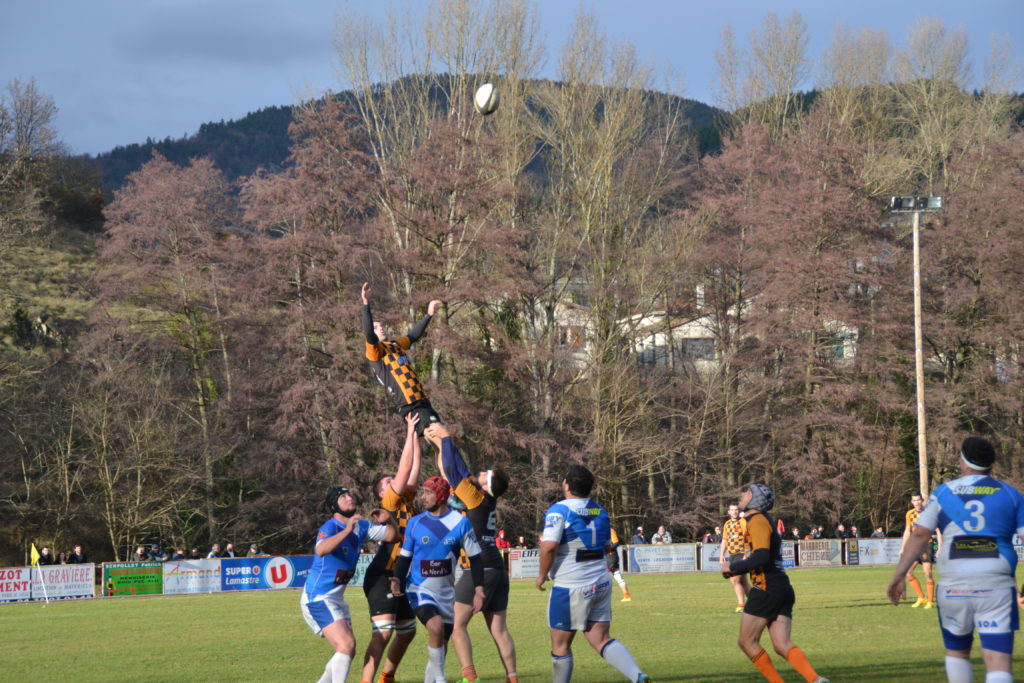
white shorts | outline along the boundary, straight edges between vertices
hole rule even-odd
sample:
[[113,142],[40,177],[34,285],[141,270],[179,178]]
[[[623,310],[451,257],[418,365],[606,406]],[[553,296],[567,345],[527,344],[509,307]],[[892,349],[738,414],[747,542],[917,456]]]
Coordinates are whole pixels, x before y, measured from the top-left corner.
[[335,597],[329,595],[309,597],[306,592],[302,590],[300,600],[301,611],[306,622],[314,634],[321,635],[323,628],[337,621],[345,621],[351,628],[351,623],[349,607],[342,596]]
[[972,588],[964,586],[940,586],[937,597],[940,625],[948,648],[956,650],[968,649],[972,634],[976,629],[982,640],[982,648],[1006,652],[1003,641],[1009,638],[1009,645],[1012,649],[1012,633],[1018,629],[1018,612],[1015,588]]
[[454,624],[454,604],[455,598],[454,589],[447,590],[448,595],[439,595],[435,592],[422,586],[408,585],[407,590],[409,602],[414,612],[424,607],[435,607],[440,614],[444,624]]
[[576,631],[585,630],[589,622],[611,622],[611,582],[607,580],[591,585],[567,588],[556,586],[552,588],[549,596],[548,615],[550,628],[568,631]]

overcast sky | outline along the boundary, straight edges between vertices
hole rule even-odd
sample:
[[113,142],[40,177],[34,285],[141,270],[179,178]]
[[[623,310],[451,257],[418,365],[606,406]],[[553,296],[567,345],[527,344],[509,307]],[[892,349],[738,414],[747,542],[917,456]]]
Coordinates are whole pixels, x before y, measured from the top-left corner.
[[[123,144],[190,135],[204,122],[235,119],[266,106],[285,105],[328,89],[345,89],[334,73],[332,39],[336,15],[344,19],[344,6],[372,16],[383,16],[387,0],[183,0],[0,0],[0,86],[34,77],[40,90],[53,97],[59,110],[58,131],[73,152],[95,154]],[[661,70],[668,68],[683,75],[684,96],[714,104],[715,60],[721,28],[730,23],[741,45],[769,10],[785,19],[798,10],[809,27],[812,56],[819,58],[837,22],[886,30],[897,45],[902,45],[912,23],[921,16],[939,17],[949,28],[962,27],[968,32],[972,62],[979,72],[993,36],[1011,39],[1017,64],[1024,64],[1024,0],[595,0],[581,3],[597,15],[603,30],[610,38],[635,44],[642,59]],[[545,77],[556,77],[557,57],[579,4],[574,0],[537,0],[548,57]]]

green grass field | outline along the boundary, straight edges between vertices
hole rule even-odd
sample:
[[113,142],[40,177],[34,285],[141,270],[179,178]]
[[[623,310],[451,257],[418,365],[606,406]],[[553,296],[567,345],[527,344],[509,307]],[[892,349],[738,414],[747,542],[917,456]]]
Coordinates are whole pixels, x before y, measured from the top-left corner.
[[[0,679],[14,681],[69,677],[79,681],[316,681],[330,655],[329,645],[309,632],[298,609],[298,590],[230,594],[102,599],[64,602],[0,605]],[[819,672],[834,681],[944,681],[943,652],[935,612],[888,605],[883,597],[891,567],[800,570],[789,572],[797,593],[793,637]],[[739,616],[732,612],[733,598],[728,584],[717,575],[679,575],[628,576],[633,603],[620,603],[616,586],[612,635],[622,640],[655,682],[682,681],[734,682],[763,680],[736,645]],[[550,656],[545,607],[548,594],[537,592],[531,580],[513,582],[509,626],[516,640],[521,681],[550,681]],[[574,681],[585,683],[618,682],[623,678],[577,637]],[[477,668],[482,681],[503,681],[503,670],[480,617],[471,624]],[[425,640],[421,629],[400,669],[399,682],[421,682],[425,660]],[[362,589],[354,588],[347,592],[357,638],[357,663],[370,631]],[[773,652],[775,664],[787,682],[803,679]],[[452,651],[446,669],[451,680],[457,680],[458,663]],[[348,681],[358,681],[358,669],[354,667]],[[762,643],[772,650],[766,633]]]

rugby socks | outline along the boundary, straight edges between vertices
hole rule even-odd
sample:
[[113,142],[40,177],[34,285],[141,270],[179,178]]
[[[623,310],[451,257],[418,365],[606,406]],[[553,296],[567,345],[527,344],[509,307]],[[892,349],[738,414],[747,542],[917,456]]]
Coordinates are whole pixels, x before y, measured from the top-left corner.
[[1011,672],[1005,671],[991,671],[986,674],[985,683],[1013,683],[1013,676]]
[[570,652],[568,655],[560,656],[552,654],[552,683],[570,683],[573,670],[573,656]]
[[762,648],[756,656],[750,658],[752,662],[770,683],[785,683],[784,679],[781,677],[775,668],[768,653]]
[[348,675],[352,660],[352,656],[338,652],[328,661],[323,675],[318,681],[318,683],[343,683]]
[[919,600],[925,600],[925,595],[923,591],[919,582],[915,576],[908,577],[908,582],[914,590],[918,596]]
[[468,665],[470,666],[463,667],[461,671],[463,678],[471,683],[478,681],[478,676],[474,665]]
[[790,650],[786,655],[786,659],[792,667],[798,671],[809,683],[813,683],[818,679],[818,675],[809,662],[805,654],[798,647],[794,646]]
[[613,571],[613,577],[621,588],[626,592],[626,582],[623,577],[620,570]]
[[935,600],[936,582],[932,579],[928,579],[926,583],[927,589],[928,601],[934,604]]
[[505,683],[519,683],[518,675],[515,671],[507,674],[506,678]]
[[428,645],[428,655],[429,665],[432,670],[433,676],[432,683],[447,683],[444,675],[445,665],[445,649],[443,646],[439,648],[435,648]]
[[627,677],[628,681],[636,681],[642,671],[638,666],[628,649],[619,640],[613,639],[608,641],[601,650],[600,655],[614,667]]
[[379,683],[395,683],[395,678],[394,673],[381,672],[379,679]]
[[973,679],[972,665],[969,659],[949,656],[945,656],[945,667],[948,683],[971,683]]

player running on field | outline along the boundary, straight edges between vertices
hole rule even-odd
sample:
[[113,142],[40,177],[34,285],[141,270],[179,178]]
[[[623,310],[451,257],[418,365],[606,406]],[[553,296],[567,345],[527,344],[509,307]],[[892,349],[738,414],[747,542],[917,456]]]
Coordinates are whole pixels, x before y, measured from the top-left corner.
[[473,612],[480,611],[484,598],[484,573],[480,555],[481,550],[469,520],[446,505],[451,490],[443,478],[434,475],[425,481],[420,490],[420,502],[425,511],[409,520],[401,552],[395,564],[394,575],[391,580],[392,592],[396,595],[403,594],[403,582],[407,582],[409,601],[420,622],[426,626],[428,633],[428,660],[424,679],[425,683],[445,683],[445,651],[454,624],[454,569],[460,549],[465,551],[470,561],[470,571],[474,585]]
[[[509,481],[507,474],[502,469],[482,470],[474,476],[444,427],[440,425],[433,425],[424,432],[437,448],[438,469],[453,488],[455,495],[471,524],[481,547],[481,559],[484,569],[484,603],[482,609],[486,623],[497,648],[506,672],[506,683],[517,683],[515,642],[508,630],[506,617],[509,591],[509,578],[496,542],[497,528],[496,512],[497,500],[507,490]],[[463,681],[470,683],[478,680],[473,660],[472,645],[468,631],[468,625],[473,613],[474,586],[469,572],[464,572],[456,585],[455,593],[453,643],[462,668]],[[469,561],[464,554],[460,559],[466,569]]]
[[[740,507],[736,504],[731,504],[728,509],[729,518],[723,523],[722,538],[720,545],[720,565],[723,569],[733,562],[737,562],[745,558],[748,553],[746,520],[740,514]],[[736,613],[742,613],[750,588],[749,583],[745,574],[736,574],[729,579],[737,600]]]
[[553,683],[567,683],[571,680],[574,662],[571,647],[577,631],[584,631],[585,638],[596,651],[632,683],[641,683],[651,680],[638,666],[629,650],[619,641],[610,637],[611,605],[611,587],[605,560],[610,538],[610,521],[605,509],[589,498],[594,482],[594,475],[582,465],[572,465],[562,482],[563,500],[551,506],[545,514],[545,526],[541,537],[539,575],[534,585],[542,592],[549,577],[555,582],[549,595],[548,616],[552,648]]
[[440,419],[430,403],[407,352],[411,347],[425,332],[441,301],[433,300],[429,302],[427,314],[404,336],[396,340],[389,340],[387,328],[380,322],[374,320],[369,300],[371,288],[369,283],[364,283],[360,294],[363,305],[362,324],[366,342],[366,357],[369,361],[375,377],[385,388],[388,394],[394,401],[398,411],[403,417],[413,411],[421,416],[416,431],[420,436],[429,424],[439,423]]
[[[390,581],[395,559],[399,554],[407,523],[414,513],[413,507],[421,466],[421,453],[419,440],[416,434],[417,412],[405,416],[407,427],[406,439],[396,475],[383,477],[375,484],[375,493],[382,508],[390,512],[398,527],[398,535],[394,542],[381,544],[366,572],[363,587],[371,616],[372,634],[365,653],[361,682],[371,683],[377,670],[381,669],[380,683],[393,683],[396,670],[416,632],[415,616],[406,596],[394,596],[391,591]],[[386,658],[382,665],[381,660],[390,640]]]
[[790,639],[792,624],[792,609],[795,602],[795,595],[784,569],[781,551],[782,541],[773,521],[766,513],[774,506],[775,495],[765,484],[753,483],[740,496],[739,508],[744,511],[750,552],[749,557],[727,564],[725,574],[749,573],[751,585],[740,623],[739,647],[770,683],[784,683],[767,653],[760,644],[760,638],[767,627],[775,651],[784,658],[810,683],[828,683],[827,679],[818,675],[803,652]]
[[336,651],[317,683],[344,683],[355,651],[355,638],[352,631],[349,608],[344,599],[344,591],[355,572],[363,541],[393,541],[397,536],[397,526],[388,511],[376,509],[370,515],[377,523],[372,525],[357,514],[353,497],[346,487],[333,487],[327,492],[326,503],[333,515],[319,529],[314,550],[315,556],[300,599],[302,613],[311,630],[327,640]]
[[961,477],[938,486],[921,512],[887,590],[889,599],[897,605],[905,592],[905,577],[908,569],[920,552],[931,542],[932,532],[937,530],[943,533],[943,543],[938,555],[938,612],[941,631],[946,651],[945,666],[949,683],[966,683],[973,680],[970,656],[974,631],[978,630],[986,672],[985,683],[1009,683],[1013,681],[1012,662],[1014,631],[1018,630],[1018,609],[1015,576],[1017,557],[1012,541],[1014,534],[1024,535],[1024,497],[1014,488],[990,475],[996,457],[995,450],[989,440],[970,436],[962,443],[960,461]]
[[[935,606],[935,593],[936,585],[933,574],[933,566],[936,549],[936,541],[934,536],[932,542],[928,544],[913,558],[906,575],[909,583],[915,591],[918,597],[917,601],[911,606],[914,608],[923,607],[928,610]],[[916,525],[919,515],[923,508],[923,497],[916,493],[911,496],[912,508],[907,511],[905,519],[906,523],[902,538],[899,556],[902,557],[912,532]],[[927,598],[922,590],[919,581],[913,573],[918,565],[922,566],[925,574],[927,591]]]

